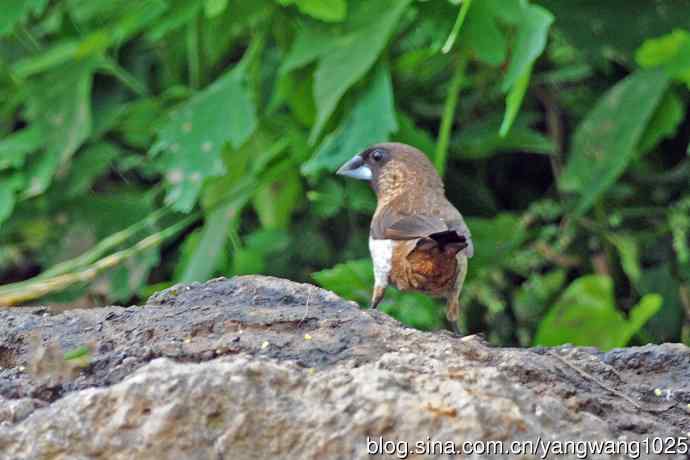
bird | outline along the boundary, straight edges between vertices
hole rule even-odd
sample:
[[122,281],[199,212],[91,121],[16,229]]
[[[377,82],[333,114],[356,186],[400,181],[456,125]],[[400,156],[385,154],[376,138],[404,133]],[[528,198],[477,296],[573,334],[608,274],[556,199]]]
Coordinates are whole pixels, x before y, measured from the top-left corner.
[[384,297],[386,288],[391,284],[401,291],[416,291],[446,299],[446,317],[455,333],[460,334],[458,323],[460,308],[459,299],[468,269],[468,260],[475,253],[470,231],[461,214],[446,197],[444,183],[427,155],[415,147],[401,143],[379,143],[367,148],[353,157],[339,168],[336,174],[368,182],[377,196],[377,205],[371,221],[368,245],[373,264],[374,284],[369,308],[376,309]]

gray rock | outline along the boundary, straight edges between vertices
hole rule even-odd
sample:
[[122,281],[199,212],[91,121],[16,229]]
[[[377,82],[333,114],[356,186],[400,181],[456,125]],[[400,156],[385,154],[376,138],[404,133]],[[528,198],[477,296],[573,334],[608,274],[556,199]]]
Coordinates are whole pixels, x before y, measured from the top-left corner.
[[[174,287],[153,296],[144,306],[65,311],[57,315],[38,308],[0,310],[0,459],[364,459],[383,442],[396,459],[420,443],[434,447],[413,458],[449,458],[438,449],[452,441],[459,450],[464,442],[494,441],[477,448],[511,447],[511,442],[622,441],[662,444],[652,438],[687,436],[690,431],[690,349],[681,345],[652,345],[602,353],[590,348],[494,349],[477,337],[457,338],[445,332],[426,333],[407,328],[381,313],[365,311],[327,291],[312,286],[269,277],[248,276]],[[75,361],[62,359],[62,353],[86,346],[92,351]],[[660,456],[640,452],[640,458],[688,458],[670,451]],[[534,455],[512,456],[505,453],[480,458],[539,458],[540,451]],[[629,458],[622,454],[608,453],[587,458]],[[557,457],[553,450],[549,458],[578,458],[577,450]]]

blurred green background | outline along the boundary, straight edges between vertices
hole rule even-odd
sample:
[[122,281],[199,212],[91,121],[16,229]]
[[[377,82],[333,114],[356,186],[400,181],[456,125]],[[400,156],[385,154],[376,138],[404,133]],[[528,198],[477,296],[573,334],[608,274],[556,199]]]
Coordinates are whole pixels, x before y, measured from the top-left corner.
[[[0,281],[0,305],[51,304],[77,306],[142,303],[149,294],[173,284],[254,272],[317,283],[365,306],[373,283],[366,239],[375,199],[366,184],[333,176],[339,164],[372,143],[388,140],[407,142],[427,152],[445,178],[449,198],[464,214],[474,237],[476,252],[462,297],[464,329],[484,332],[493,343],[522,346],[566,343],[611,347],[662,341],[690,341],[689,240],[690,222],[689,101],[690,75],[690,2],[678,0],[462,0],[137,0],[5,0],[0,16]],[[408,324],[427,331],[443,327],[443,307],[422,295],[401,295],[390,288],[383,310]]]

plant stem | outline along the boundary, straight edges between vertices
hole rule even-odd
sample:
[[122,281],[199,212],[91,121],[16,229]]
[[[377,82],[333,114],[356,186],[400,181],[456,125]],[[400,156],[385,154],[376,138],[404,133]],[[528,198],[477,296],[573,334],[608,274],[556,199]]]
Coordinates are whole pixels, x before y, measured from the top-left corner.
[[437,171],[442,178],[445,172],[448,152],[448,147],[457,104],[460,91],[465,74],[467,59],[463,52],[458,54],[453,75],[449,86],[445,101],[444,110],[439,131],[434,161]]
[[24,285],[18,286],[19,283],[6,286],[0,290],[0,305],[14,305],[18,303],[39,298],[45,295],[67,287],[73,284],[92,280],[100,273],[105,270],[116,266],[126,259],[149,248],[162,244],[166,240],[183,230],[201,217],[201,213],[197,212],[186,217],[174,224],[137,242],[134,246],[114,253],[74,272],[60,275],[49,278],[33,279]]
[[463,0],[462,4],[452,30],[442,48],[442,53],[447,54],[451,49],[456,40],[460,30],[463,24],[472,2],[472,0]]
[[191,21],[187,28],[186,40],[188,69],[189,75],[189,84],[194,89],[199,89],[201,85],[202,81],[201,55],[200,50],[200,28],[201,16],[199,15],[195,20]]

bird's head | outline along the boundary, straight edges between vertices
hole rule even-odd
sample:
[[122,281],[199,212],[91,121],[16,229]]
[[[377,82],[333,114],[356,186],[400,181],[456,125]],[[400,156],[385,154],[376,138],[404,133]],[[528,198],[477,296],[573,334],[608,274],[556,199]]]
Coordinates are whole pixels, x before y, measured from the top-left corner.
[[362,180],[368,181],[378,194],[388,191],[403,189],[409,186],[422,187],[430,187],[443,189],[442,182],[429,158],[421,151],[409,145],[398,143],[382,143],[371,146],[355,156],[338,169],[337,174]]

